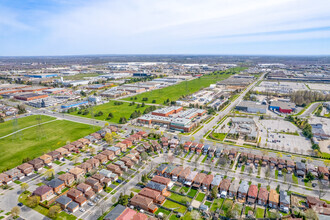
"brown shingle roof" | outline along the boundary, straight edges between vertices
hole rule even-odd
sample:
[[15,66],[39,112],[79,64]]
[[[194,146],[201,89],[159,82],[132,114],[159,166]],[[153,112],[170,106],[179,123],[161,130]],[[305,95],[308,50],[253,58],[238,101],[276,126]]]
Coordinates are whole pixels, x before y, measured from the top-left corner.
[[268,197],[269,193],[267,189],[262,187],[260,189],[259,188],[258,199],[267,200],[268,200]]
[[279,202],[279,194],[275,191],[277,190],[271,189],[269,195],[269,202],[272,202],[278,204]]

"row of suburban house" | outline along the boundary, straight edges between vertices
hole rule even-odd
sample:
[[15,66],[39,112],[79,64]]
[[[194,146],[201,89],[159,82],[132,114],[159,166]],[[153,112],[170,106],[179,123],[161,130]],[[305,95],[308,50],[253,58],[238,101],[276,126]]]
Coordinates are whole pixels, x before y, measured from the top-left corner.
[[[39,171],[45,166],[51,166],[53,161],[60,160],[67,156],[71,156],[72,153],[79,153],[80,150],[86,146],[88,146],[92,143],[96,143],[104,138],[105,134],[108,132],[117,132],[118,128],[114,126],[110,126],[100,130],[87,136],[57,149],[32,160],[22,164],[3,173],[0,173],[0,185],[6,184],[10,184],[13,180],[19,180],[34,173],[34,171]],[[126,151],[126,148],[122,146],[120,149],[123,151]]]
[[163,204],[166,199],[170,194],[171,193],[166,190],[169,188],[174,184],[171,181],[171,179],[156,175],[155,175],[138,194],[134,195],[134,197],[130,199],[130,205],[131,205],[138,208],[143,209],[149,212],[154,213],[156,212],[158,208],[155,204],[159,204],[159,205]]
[[69,156],[73,153],[75,153],[85,146],[90,144],[91,143],[89,139],[85,138],[82,138],[62,147],[41,156],[32,160],[22,164],[12,169],[0,174],[0,184],[9,184],[13,181],[15,180],[19,180],[34,173],[34,171],[38,171],[40,170],[45,166],[51,166],[53,161],[60,160],[64,158],[65,156]]
[[330,181],[329,180],[329,168],[320,166],[316,168],[313,164],[309,163],[308,164],[301,162],[295,162],[291,160],[286,160],[281,158],[271,157],[270,157],[266,155],[260,156],[262,155],[257,155],[250,153],[246,153],[244,152],[240,154],[239,163],[244,163],[247,165],[253,164],[257,167],[260,163],[263,166],[269,165],[270,168],[276,168],[280,170],[286,169],[288,173],[290,173],[295,172],[298,177],[304,177],[306,173],[310,172],[314,177],[321,177],[322,175],[322,180],[326,182]]
[[104,220],[156,220],[156,218],[152,217],[140,212],[138,212],[132,209],[119,204],[105,216]]
[[243,203],[254,204],[256,203],[262,206],[267,206],[271,208],[278,208],[284,212],[288,212],[291,204],[290,195],[288,195],[286,191],[282,190],[278,193],[274,188],[269,191],[263,187],[259,187],[256,185],[250,184],[244,180],[241,181],[237,180],[224,179],[219,175],[215,175],[210,174],[200,173],[196,171],[192,171],[190,167],[186,167],[178,166],[173,165],[161,164],[156,170],[157,175],[161,176],[180,182],[185,185],[190,186],[197,189],[201,188],[204,190],[209,190],[214,187],[218,187],[219,196],[222,198],[237,198],[238,201]]
[[198,154],[208,155],[210,157],[214,157],[218,158],[224,155],[228,155],[229,159],[234,159],[237,155],[238,152],[234,149],[229,149],[231,150],[224,149],[224,150],[220,147],[215,146],[205,145],[201,143],[190,142],[186,142],[183,144],[184,152],[188,152],[188,151],[197,153]]
[[[117,180],[120,175],[130,167],[139,161],[139,154],[137,151],[133,150],[128,154],[112,164],[113,163],[107,164],[107,169],[102,169],[97,173],[94,174],[83,182],[79,181],[84,179],[85,174],[93,170],[97,170],[101,164],[106,165],[108,161],[112,161],[115,157],[115,152],[108,150],[104,150],[92,158],[71,169],[66,173],[59,175],[57,178],[50,181],[45,185],[39,187],[31,194],[39,196],[41,201],[48,200],[57,195],[56,203],[60,205],[62,209],[66,209],[71,212],[75,212],[80,207],[86,203],[88,199],[93,199],[97,193],[100,193],[104,187],[110,186],[112,182]],[[66,193],[62,194],[62,190],[66,187],[71,187]],[[74,187],[71,186],[78,182],[82,182]]]

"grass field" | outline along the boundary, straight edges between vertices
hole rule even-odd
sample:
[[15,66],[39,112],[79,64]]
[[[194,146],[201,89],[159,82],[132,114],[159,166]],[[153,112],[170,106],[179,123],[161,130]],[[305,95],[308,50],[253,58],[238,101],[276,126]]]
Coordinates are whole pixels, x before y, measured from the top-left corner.
[[181,213],[184,213],[186,211],[187,207],[179,204],[178,203],[167,200],[166,201],[163,205],[164,207],[169,208],[174,208],[176,212],[177,211]]
[[28,157],[31,159],[40,156],[45,153],[53,150],[65,145],[67,141],[74,141],[78,139],[96,131],[100,129],[100,127],[92,127],[88,125],[73,122],[64,120],[59,120],[42,125],[42,135],[40,129],[36,127],[29,128],[21,132],[21,136],[15,140],[10,136],[0,140],[0,149],[1,153],[0,160],[0,172],[6,169],[9,169],[21,164],[23,159]]
[[191,189],[187,195],[188,195],[192,197],[193,197],[197,194],[197,190],[195,189]]
[[215,138],[221,140],[219,141],[223,141],[227,134],[225,133],[212,133],[212,136]]
[[[157,90],[146,92],[132,97],[134,100],[138,102],[142,102],[142,99],[147,97],[148,99],[147,103],[151,103],[155,99],[157,104],[162,104],[168,99],[171,101],[177,101],[180,97],[188,95],[196,92],[203,88],[209,87],[210,84],[213,84],[219,81],[226,79],[232,75],[226,73],[235,72],[239,72],[245,68],[234,68],[223,72],[223,74],[217,73],[219,74],[211,74],[205,75],[199,78],[184,82]],[[131,97],[127,98],[124,100],[131,100]],[[137,99],[135,100],[135,96]]]
[[155,211],[155,215],[158,215],[160,212],[166,214],[168,216],[171,212],[167,210],[162,208],[158,208],[156,212]]
[[171,193],[170,197],[169,198],[182,203],[185,204],[187,203],[185,202],[191,202],[192,200],[191,198],[184,196],[174,193]]
[[219,208],[220,209],[222,204],[224,200],[223,198],[218,198],[220,199],[215,199],[212,206],[210,210],[214,212],[215,210]]
[[97,73],[81,73],[79,74],[78,74],[70,76],[64,76],[63,79],[66,80],[81,80],[85,78],[86,77],[95,77],[101,75]]
[[264,218],[264,209],[260,208],[257,208],[256,213],[256,218]]
[[[47,116],[41,115],[31,115],[33,116],[29,116],[17,119],[17,125],[16,130],[22,129],[28,127],[38,124],[38,122],[37,118],[41,117],[41,123],[52,120],[56,119],[55,118]],[[8,120],[10,121],[5,121],[5,122],[0,124],[0,137],[2,137],[11,133],[15,131],[13,125],[13,120]]]
[[248,206],[247,207],[246,205],[244,214],[247,215],[249,211],[254,211],[254,209],[252,207]]
[[205,196],[205,194],[203,193],[199,193],[196,198],[196,200],[202,202]]
[[[144,110],[148,107],[147,105],[143,107],[137,108],[137,104],[130,106],[128,105],[131,103],[125,102],[124,101],[122,105],[114,105],[115,101],[110,101],[110,102],[100,105],[94,106],[93,111],[94,115],[100,111],[104,112],[102,116],[94,117],[94,119],[102,120],[106,120],[109,115],[109,113],[113,113],[113,117],[109,120],[106,121],[109,121],[115,123],[119,123],[119,118],[124,117],[128,120],[133,112],[136,111],[134,110],[139,111],[143,114]],[[70,114],[83,117],[92,118],[92,116],[90,112],[86,115],[78,114],[78,111],[70,113]]]

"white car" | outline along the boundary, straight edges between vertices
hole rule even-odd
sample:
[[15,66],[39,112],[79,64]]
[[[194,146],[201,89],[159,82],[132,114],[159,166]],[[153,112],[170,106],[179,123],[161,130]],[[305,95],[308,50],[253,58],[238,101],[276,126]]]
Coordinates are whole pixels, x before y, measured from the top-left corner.
[[82,212],[85,212],[85,209],[82,208],[78,209]]

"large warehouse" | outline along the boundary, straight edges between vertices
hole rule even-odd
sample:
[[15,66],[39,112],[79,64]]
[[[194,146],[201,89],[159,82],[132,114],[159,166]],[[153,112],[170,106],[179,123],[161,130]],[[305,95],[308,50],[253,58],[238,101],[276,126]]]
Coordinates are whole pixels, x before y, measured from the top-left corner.
[[295,110],[295,104],[291,102],[277,101],[272,101],[270,105],[269,104],[269,109],[273,111],[277,111],[281,113],[293,113],[291,112]]
[[258,103],[251,101],[241,101],[235,108],[236,110],[243,111],[251,113],[266,113],[267,109],[267,105],[258,104]]
[[48,95],[46,94],[30,93],[24,93],[16,95],[13,97],[16,99],[27,101],[35,100],[36,99],[40,99],[48,97]]

